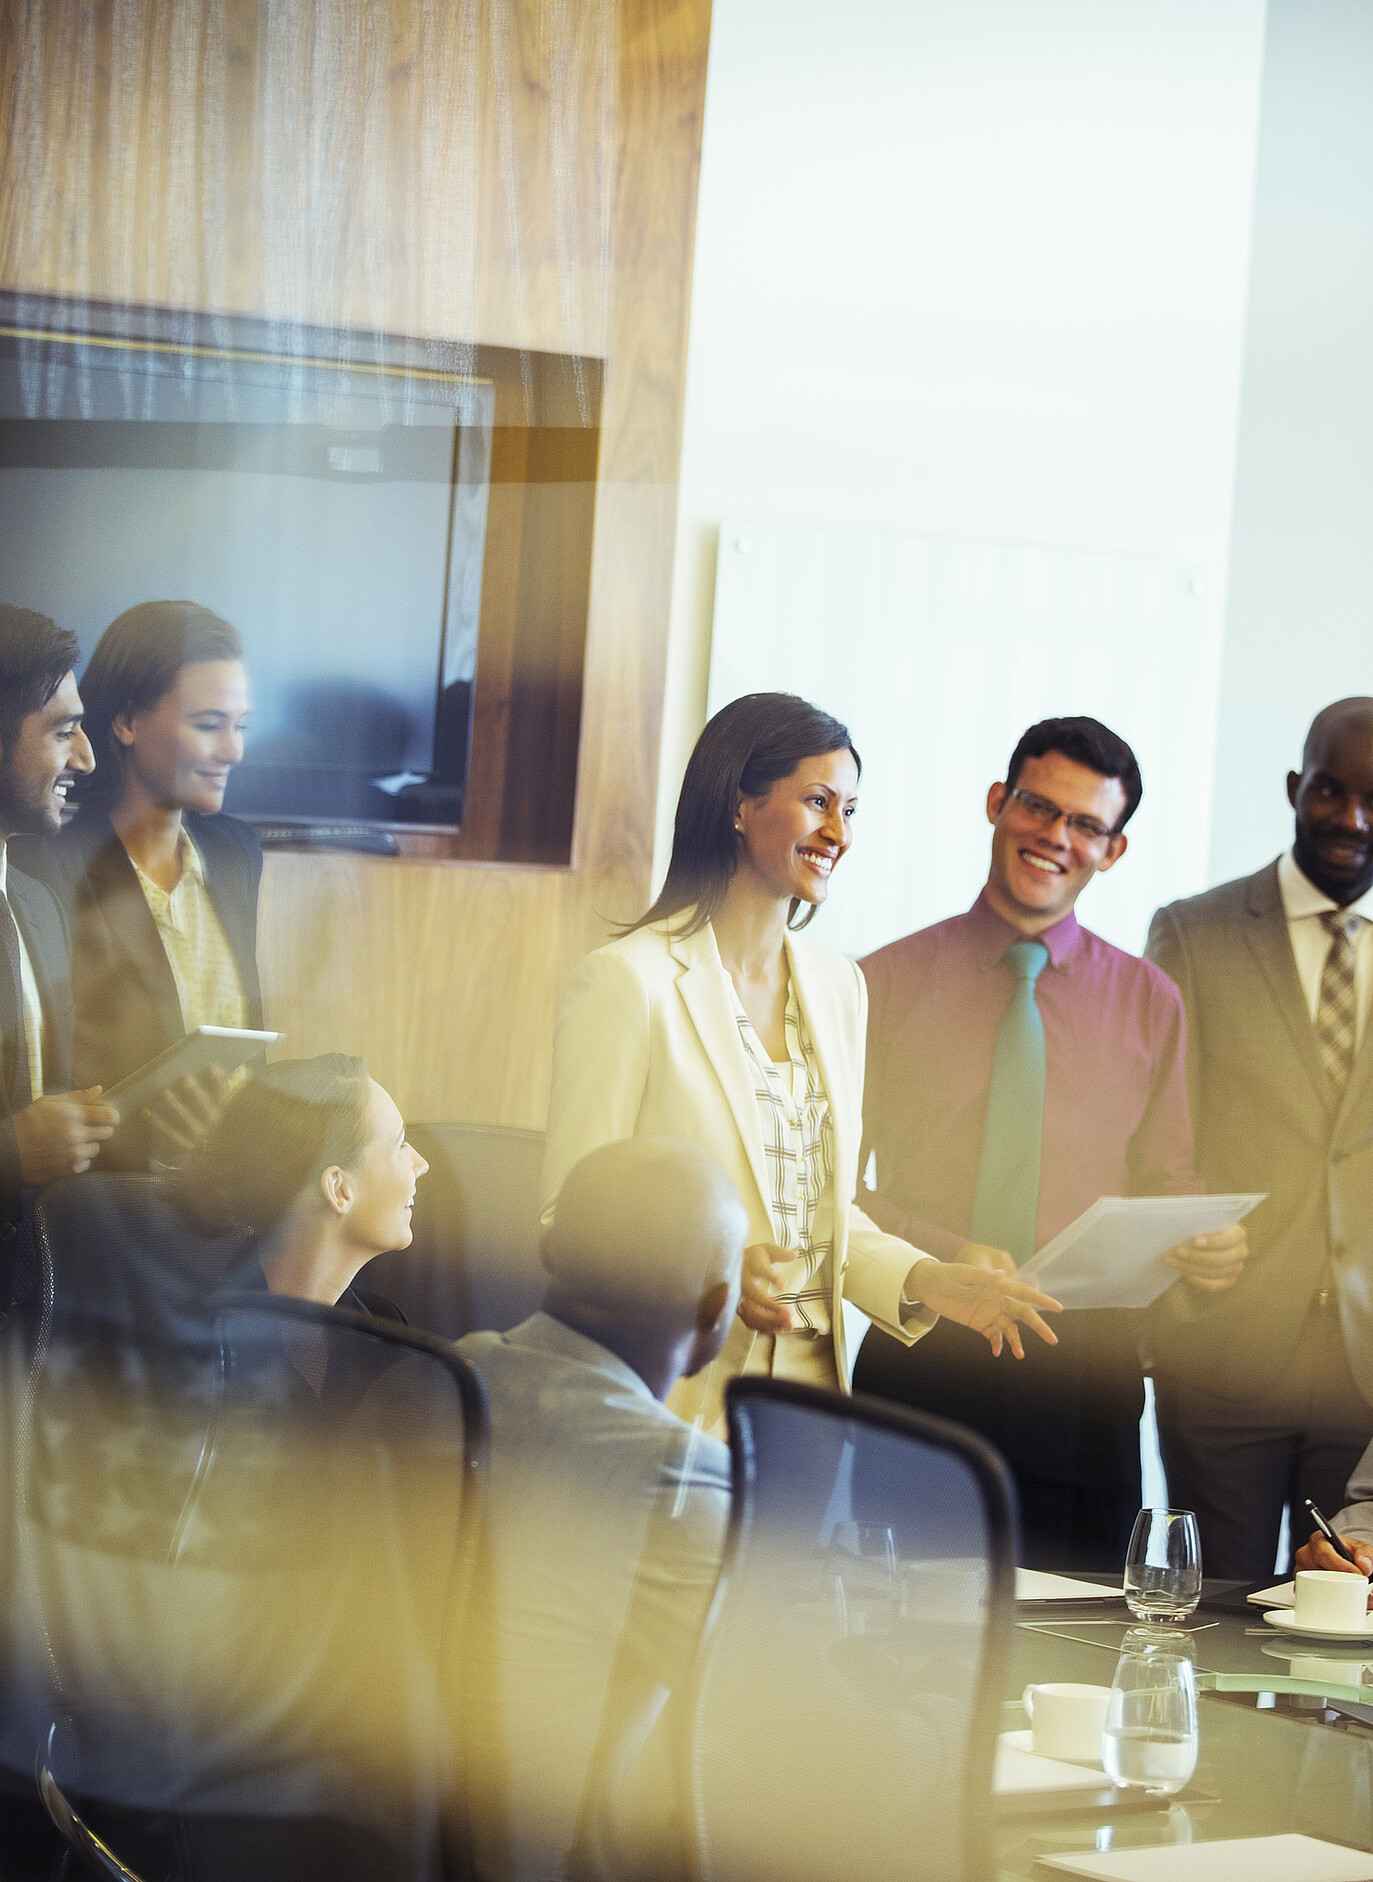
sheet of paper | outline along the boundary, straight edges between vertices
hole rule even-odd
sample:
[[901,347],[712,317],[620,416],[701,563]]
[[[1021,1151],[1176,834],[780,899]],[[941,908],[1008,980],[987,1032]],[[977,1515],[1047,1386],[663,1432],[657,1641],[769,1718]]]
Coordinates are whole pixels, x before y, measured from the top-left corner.
[[1293,1607],[1295,1603],[1295,1589],[1294,1582],[1290,1580],[1270,1588],[1253,1592],[1246,1597],[1249,1602],[1261,1607]]
[[1047,1572],[1016,1568],[1015,1597],[1017,1601],[1098,1601],[1124,1597],[1124,1586],[1105,1586]]
[[1291,1834],[1109,1852],[1067,1852],[1036,1857],[1038,1863],[1074,1875],[1099,1878],[1104,1882],[1373,1882],[1373,1855],[1298,1834]]
[[1020,1268],[1019,1276],[1052,1295],[1066,1308],[1143,1308],[1158,1298],[1178,1277],[1177,1271],[1165,1265],[1162,1257],[1179,1242],[1236,1224],[1266,1197],[1260,1193],[1223,1195],[1101,1198]]
[[992,1788],[995,1795],[1011,1795],[1064,1790],[1103,1790],[1110,1782],[1102,1770],[1057,1760],[1000,1743],[996,1747]]

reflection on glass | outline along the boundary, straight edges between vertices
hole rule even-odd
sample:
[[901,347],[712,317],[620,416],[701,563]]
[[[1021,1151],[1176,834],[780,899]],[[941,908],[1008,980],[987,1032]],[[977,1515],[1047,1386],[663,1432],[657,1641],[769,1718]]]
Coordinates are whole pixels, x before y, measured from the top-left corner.
[[1121,1653],[1112,1686],[1102,1743],[1103,1764],[1114,1783],[1164,1796],[1179,1791],[1192,1775],[1197,1762],[1198,1738],[1195,1674],[1191,1656],[1164,1643],[1135,1641],[1134,1649]]

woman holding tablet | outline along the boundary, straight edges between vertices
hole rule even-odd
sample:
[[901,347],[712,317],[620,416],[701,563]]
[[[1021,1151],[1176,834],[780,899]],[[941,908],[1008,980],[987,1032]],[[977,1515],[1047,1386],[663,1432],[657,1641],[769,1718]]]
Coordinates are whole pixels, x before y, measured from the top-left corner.
[[[261,997],[255,950],[261,849],[251,827],[221,813],[229,772],[240,761],[249,701],[240,636],[227,621],[189,601],[153,601],[126,610],[101,636],[82,677],[85,725],[97,761],[71,825],[47,846],[43,866],[65,902],[72,931],[75,1032],[73,1062],[82,1082],[110,1088],[199,1025],[261,1029]],[[202,1130],[209,1112],[190,1090],[163,1102],[172,1121],[170,1159]],[[150,1150],[146,1125],[132,1118],[115,1137],[116,1167],[143,1167]]]
[[691,755],[678,804],[670,865],[659,899],[619,938],[586,958],[571,979],[557,1023],[544,1180],[544,1221],[551,1222],[562,1182],[572,1167],[597,1144],[640,1134],[696,1141],[725,1167],[752,1219],[738,1320],[719,1360],[674,1392],[673,1408],[715,1430],[722,1422],[724,1385],[732,1375],[757,1371],[847,1390],[849,1373],[840,1303],[847,1300],[898,1339],[910,1345],[943,1313],[1021,1354],[1020,1325],[1056,1343],[1040,1312],[1058,1305],[1027,1284],[960,1264],[939,1262],[878,1229],[853,1203],[861,1134],[867,992],[856,964],[800,937],[850,845],[861,764],[844,725],[791,694],[755,694],[733,701],[709,722]]

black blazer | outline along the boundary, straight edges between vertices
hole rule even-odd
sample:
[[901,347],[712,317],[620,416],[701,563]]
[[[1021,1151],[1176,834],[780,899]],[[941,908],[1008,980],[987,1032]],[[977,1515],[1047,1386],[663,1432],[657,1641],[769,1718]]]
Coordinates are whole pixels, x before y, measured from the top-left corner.
[[[63,905],[72,939],[71,976],[75,1015],[71,1073],[76,1088],[111,1087],[184,1036],[184,1025],[172,970],[133,866],[105,811],[89,806],[62,833],[24,852]],[[208,890],[238,969],[252,1028],[262,1026],[262,1003],[256,956],[256,925],[263,852],[250,826],[230,816],[184,813],[183,822],[203,860]],[[146,1168],[146,1145],[142,1128],[130,1119],[102,1154],[101,1168]]]
[[[73,1038],[73,1000],[70,976],[70,952],[67,926],[55,896],[44,883],[17,866],[11,843],[7,874],[8,898],[32,965],[44,1014],[42,1049],[44,1090],[57,1093],[70,1087]],[[9,1094],[0,1093],[0,1223],[11,1224],[18,1220],[20,1181],[17,1141],[8,1114]]]

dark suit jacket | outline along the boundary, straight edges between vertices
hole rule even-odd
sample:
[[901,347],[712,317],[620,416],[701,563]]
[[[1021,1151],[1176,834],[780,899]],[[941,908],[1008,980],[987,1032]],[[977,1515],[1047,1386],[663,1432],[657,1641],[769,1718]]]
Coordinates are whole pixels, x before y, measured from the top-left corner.
[[[61,910],[47,886],[17,866],[13,852],[8,861],[8,897],[32,965],[44,1013],[42,1052],[44,1089],[49,1093],[69,1088],[73,1034],[73,1009],[68,932]],[[20,1182],[18,1146],[7,1115],[0,1119],[0,1224],[10,1225],[18,1221]]]
[[1334,1268],[1349,1362],[1363,1394],[1373,1402],[1373,1029],[1365,1036],[1347,1086],[1337,1102],[1329,1089],[1292,952],[1274,863],[1255,874],[1163,908],[1154,916],[1145,953],[1177,981],[1186,1005],[1188,1066],[1197,1169],[1210,1191],[1265,1191],[1269,1198],[1249,1217],[1250,1258],[1236,1287],[1216,1296],[1181,1287],[1170,1289],[1155,1311],[1154,1345],[1158,1370],[1210,1393],[1236,1400],[1261,1397],[1282,1372],[1325,1274]]
[[[72,937],[72,987],[76,1009],[71,1078],[78,1089],[98,1084],[108,1089],[184,1036],[184,1025],[172,970],[133,866],[105,811],[85,808],[62,834],[26,852],[62,902]],[[184,824],[203,860],[207,887],[239,971],[251,1027],[261,1027],[262,1003],[256,956],[256,927],[262,852],[252,828],[231,816],[185,813]],[[146,1137],[137,1120],[129,1120],[102,1154],[101,1168],[146,1168]]]

